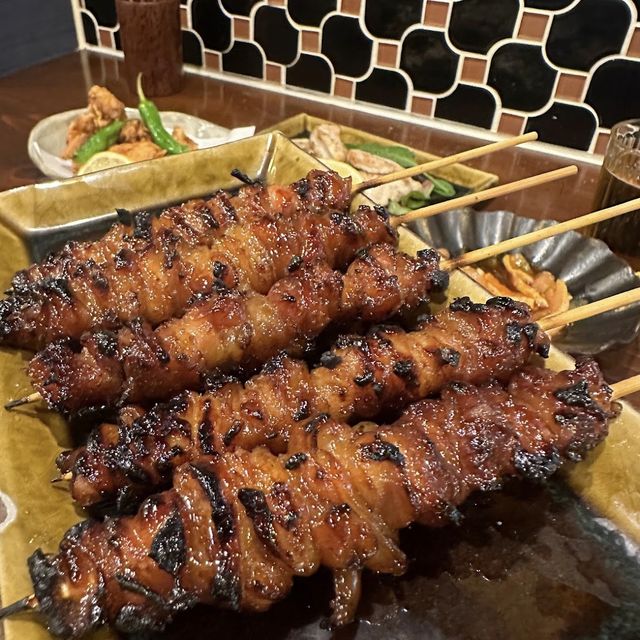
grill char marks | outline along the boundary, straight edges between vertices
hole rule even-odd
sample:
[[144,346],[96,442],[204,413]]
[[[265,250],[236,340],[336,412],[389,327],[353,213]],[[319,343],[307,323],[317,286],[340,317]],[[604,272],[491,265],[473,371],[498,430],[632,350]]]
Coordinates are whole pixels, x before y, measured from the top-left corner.
[[[217,260],[229,267],[222,280],[226,286],[251,287],[263,293],[284,273],[293,255],[302,255],[305,248],[313,259],[323,243],[327,244],[331,213],[337,209],[344,212],[350,205],[350,182],[330,172],[312,171],[306,178],[313,187],[304,199],[290,187],[245,186],[234,197],[218,191],[211,199],[194,201],[165,210],[158,218],[143,212],[119,216],[130,224],[117,223],[99,242],[71,243],[39,264],[17,274],[7,298],[0,303],[0,339],[6,344],[35,350],[62,336],[80,337],[85,330],[102,328],[113,329],[138,317],[155,325],[179,314],[194,296],[210,292],[217,282],[210,267]],[[372,209],[369,218],[376,228],[354,226],[361,232],[372,231],[374,236],[368,241],[395,241],[395,235]],[[348,245],[342,253],[334,248],[336,264],[340,264]],[[326,220],[314,224],[315,215],[324,213]],[[352,237],[349,229],[342,229],[342,235]]]
[[[458,305],[439,314],[416,330],[408,333],[396,328],[375,327],[368,336],[345,337],[338,340],[330,360],[324,359],[324,366],[311,369],[303,362],[281,355],[268,362],[262,372],[243,384],[233,382],[205,394],[190,393],[183,396],[183,406],[159,405],[145,415],[142,429],[129,429],[126,424],[99,426],[96,442],[101,443],[89,451],[80,447],[64,457],[59,467],[62,473],[72,472],[71,490],[73,497],[85,506],[92,504],[98,494],[103,499],[113,496],[116,490],[131,483],[119,464],[113,464],[113,460],[126,460],[127,466],[133,462],[154,480],[147,487],[137,486],[138,490],[149,491],[170,481],[170,467],[208,452],[202,445],[203,431],[193,440],[191,430],[183,425],[202,425],[206,414],[206,442],[216,451],[241,448],[249,449],[266,444],[275,452],[285,451],[295,417],[303,405],[310,418],[299,423],[310,427],[310,434],[317,430],[324,420],[314,416],[324,413],[342,422],[376,418],[383,411],[399,411],[409,403],[436,393],[449,382],[480,383],[492,377],[504,380],[526,364],[533,352],[543,350],[548,343],[546,336],[538,332],[533,342],[523,335],[517,344],[507,339],[507,326],[514,322],[528,324],[529,316],[522,304],[510,308],[491,302],[462,311]],[[176,444],[183,453],[163,466],[159,463]],[[451,355],[455,353],[456,366],[442,360],[444,350]],[[564,415],[572,408],[561,404]],[[127,453],[116,457],[113,452],[122,450]]]
[[[607,420],[613,416],[611,394],[594,362],[582,362],[571,372],[554,372],[529,366],[513,376],[506,385],[493,380],[478,387],[462,383],[445,389],[440,400],[423,400],[411,406],[394,424],[373,429],[325,420],[313,433],[298,424],[285,454],[278,456],[260,448],[251,452],[240,450],[203,458],[174,471],[174,488],[145,501],[136,515],[73,528],[65,537],[56,556],[33,555],[29,563],[40,606],[52,632],[76,637],[105,622],[128,632],[161,629],[177,610],[201,602],[250,611],[263,611],[288,593],[295,575],[311,575],[323,564],[335,574],[336,603],[348,604],[334,612],[334,623],[348,622],[356,612],[359,573],[364,569],[394,574],[404,571],[406,560],[395,544],[398,530],[414,522],[436,527],[461,517],[457,507],[475,490],[492,489],[508,476],[546,477],[556,469],[560,461],[591,449],[607,435]],[[175,573],[165,571],[153,552],[172,518],[180,517],[187,550]],[[562,392],[586,385],[591,402],[571,404],[574,417],[570,427],[556,423],[555,415],[566,408]],[[306,454],[305,463],[288,468],[286,462],[302,450]],[[374,446],[380,455],[358,455]]]
[[[414,309],[427,299],[433,273],[438,271],[437,261],[409,257],[388,244],[376,244],[349,265],[345,275],[331,270],[325,261],[306,265],[276,282],[266,295],[247,293],[222,289],[215,294],[195,301],[182,317],[165,323],[154,330],[142,322],[118,331],[118,352],[110,358],[103,356],[95,342],[95,333],[82,338],[83,349],[77,354],[60,354],[61,347],[55,341],[30,362],[29,373],[35,386],[51,406],[63,411],[74,411],[88,405],[143,401],[166,398],[185,389],[201,389],[203,377],[212,370],[254,369],[283,349],[302,349],[305,343],[332,323],[362,318],[369,321],[382,321],[404,309]],[[56,364],[56,357],[68,364],[63,369]],[[362,242],[368,234],[357,235]]]

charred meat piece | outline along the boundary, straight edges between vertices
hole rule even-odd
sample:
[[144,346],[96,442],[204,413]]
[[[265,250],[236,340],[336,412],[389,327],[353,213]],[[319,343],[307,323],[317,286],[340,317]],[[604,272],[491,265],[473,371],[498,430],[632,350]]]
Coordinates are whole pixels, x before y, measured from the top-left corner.
[[141,415],[128,409],[122,413],[119,425],[104,424],[93,431],[86,446],[61,454],[58,462],[61,473],[72,473],[71,490],[73,498],[84,506],[118,499],[122,496],[145,495],[170,481],[172,468],[200,456],[237,448],[251,449],[266,444],[274,453],[286,450],[292,426],[304,422],[309,430],[319,426],[327,417],[347,422],[378,417],[383,411],[396,412],[411,402],[433,395],[451,381],[478,384],[491,378],[506,379],[527,363],[533,353],[547,354],[548,340],[531,322],[529,312],[524,305],[495,298],[484,305],[474,304],[466,299],[457,302],[414,331],[406,333],[398,328],[375,327],[367,337],[340,337],[335,348],[322,356],[320,366],[311,370],[304,362],[280,355],[266,364],[262,372],[243,384],[232,381],[204,394],[186,393]]
[[182,317],[167,322],[154,329],[142,323],[133,323],[115,333],[94,332],[84,337],[78,344],[65,340],[51,343],[30,362],[29,373],[36,387],[51,406],[63,411],[73,411],[87,406],[164,399],[185,389],[199,389],[211,371],[253,370],[283,349],[292,348],[317,335],[332,322],[356,319],[379,322],[406,308],[415,308],[426,301],[434,283],[442,283],[444,274],[439,269],[439,255],[431,249],[413,259],[387,244],[378,244],[358,254],[344,276],[323,262],[297,270],[274,284],[266,295],[233,291],[222,285],[211,294],[195,301]]
[[[135,217],[131,242],[127,239],[119,249],[110,242],[103,249],[112,251],[101,260],[90,258],[78,261],[74,254],[84,252],[83,246],[70,249],[71,257],[66,261],[66,255],[52,260],[38,271],[44,276],[36,281],[21,279],[15,282],[10,297],[0,302],[0,336],[4,343],[25,348],[39,348],[60,337],[79,338],[83,332],[92,329],[114,329],[129,321],[141,319],[155,325],[181,313],[193,296],[208,293],[220,278],[228,286],[253,289],[264,294],[274,282],[287,273],[287,266],[294,256],[304,259],[325,259],[337,267],[343,267],[353,256],[354,252],[372,242],[396,242],[396,237],[385,217],[375,210],[365,208],[353,215],[328,210],[322,214],[306,212],[296,191],[270,190],[262,187],[248,187],[244,195],[229,199],[224,193],[212,200],[219,215],[204,216],[211,211],[207,208],[200,213],[214,231],[218,227],[217,218],[232,215],[236,218],[242,202],[247,200],[242,224],[230,224],[215,242],[200,242],[186,247],[171,225],[157,233],[150,216]],[[216,275],[216,264],[222,265],[223,275]],[[280,204],[272,208],[274,198]],[[99,250],[94,246],[88,252]]]
[[244,611],[263,611],[289,593],[294,576],[307,576],[324,566],[334,574],[335,588],[332,622],[337,625],[353,620],[358,603],[362,569],[398,575],[404,571],[408,561],[397,545],[397,531],[413,522],[435,527],[461,517],[457,507],[475,490],[495,489],[506,476],[546,479],[566,459],[574,461],[606,437],[608,420],[614,415],[610,392],[595,363],[584,363],[574,370],[557,373],[532,367],[514,375],[506,385],[493,381],[479,387],[456,383],[443,391],[441,399],[417,402],[392,426],[353,428],[330,419],[310,429],[303,424],[292,432],[287,452],[279,457],[261,447],[251,452],[240,450],[195,459],[174,471],[173,489],[147,499],[134,516],[78,524],[65,535],[57,554],[50,557],[37,550],[28,560],[35,596],[52,634],[76,638],[105,623],[125,633],[161,630],[176,613],[199,602]]

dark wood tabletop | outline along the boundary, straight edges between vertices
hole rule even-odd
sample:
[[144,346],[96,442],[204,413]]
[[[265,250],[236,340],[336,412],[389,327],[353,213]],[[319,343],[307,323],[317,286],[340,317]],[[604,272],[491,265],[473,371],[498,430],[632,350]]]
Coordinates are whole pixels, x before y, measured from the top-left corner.
[[[127,104],[133,105],[138,102],[127,86],[122,61],[90,52],[77,52],[0,79],[0,191],[46,179],[32,164],[27,153],[27,141],[30,130],[42,118],[55,113],[84,106],[88,90],[92,84],[105,85]],[[254,125],[259,130],[298,113],[305,112],[377,134],[440,155],[447,155],[482,144],[478,139],[439,130],[436,123],[422,126],[284,94],[266,91],[244,85],[193,75],[186,75],[183,88],[179,94],[155,100],[160,109],[186,112],[228,127]],[[506,209],[525,216],[563,220],[587,213],[590,209],[598,173],[598,167],[588,163],[577,163],[580,170],[576,177],[556,182],[528,191],[499,198],[483,204],[482,208],[491,210]],[[503,183],[575,163],[565,158],[516,147],[467,163],[472,166],[498,174]],[[640,371],[640,339],[631,344],[610,351],[598,357],[608,380],[614,382]],[[631,399],[640,407],[640,394]]]

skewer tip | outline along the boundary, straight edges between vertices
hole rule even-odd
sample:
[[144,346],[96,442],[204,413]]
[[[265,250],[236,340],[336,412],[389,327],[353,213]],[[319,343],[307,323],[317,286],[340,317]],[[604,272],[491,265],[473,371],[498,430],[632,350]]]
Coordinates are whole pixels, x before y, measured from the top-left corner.
[[0,609],[0,620],[26,610],[35,610],[38,606],[38,602],[34,594],[32,594],[20,600]]
[[40,393],[36,392],[23,397],[12,400],[6,403],[4,407],[7,411],[23,405],[28,404],[35,403],[41,399]]
[[51,481],[52,484],[58,483],[66,481],[71,481],[73,477],[73,476],[72,472],[68,472],[53,478]]

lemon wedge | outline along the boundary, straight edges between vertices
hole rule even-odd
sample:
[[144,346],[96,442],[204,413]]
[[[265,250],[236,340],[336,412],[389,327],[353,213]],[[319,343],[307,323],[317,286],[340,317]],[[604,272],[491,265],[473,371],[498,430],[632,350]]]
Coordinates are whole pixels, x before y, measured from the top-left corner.
[[350,164],[332,159],[321,158],[320,161],[344,178],[351,177],[354,185],[363,182],[364,179],[358,170],[351,165]]
[[84,164],[79,169],[77,175],[83,175],[94,172],[128,164],[132,162],[127,156],[117,153],[109,151],[104,151],[95,154]]

